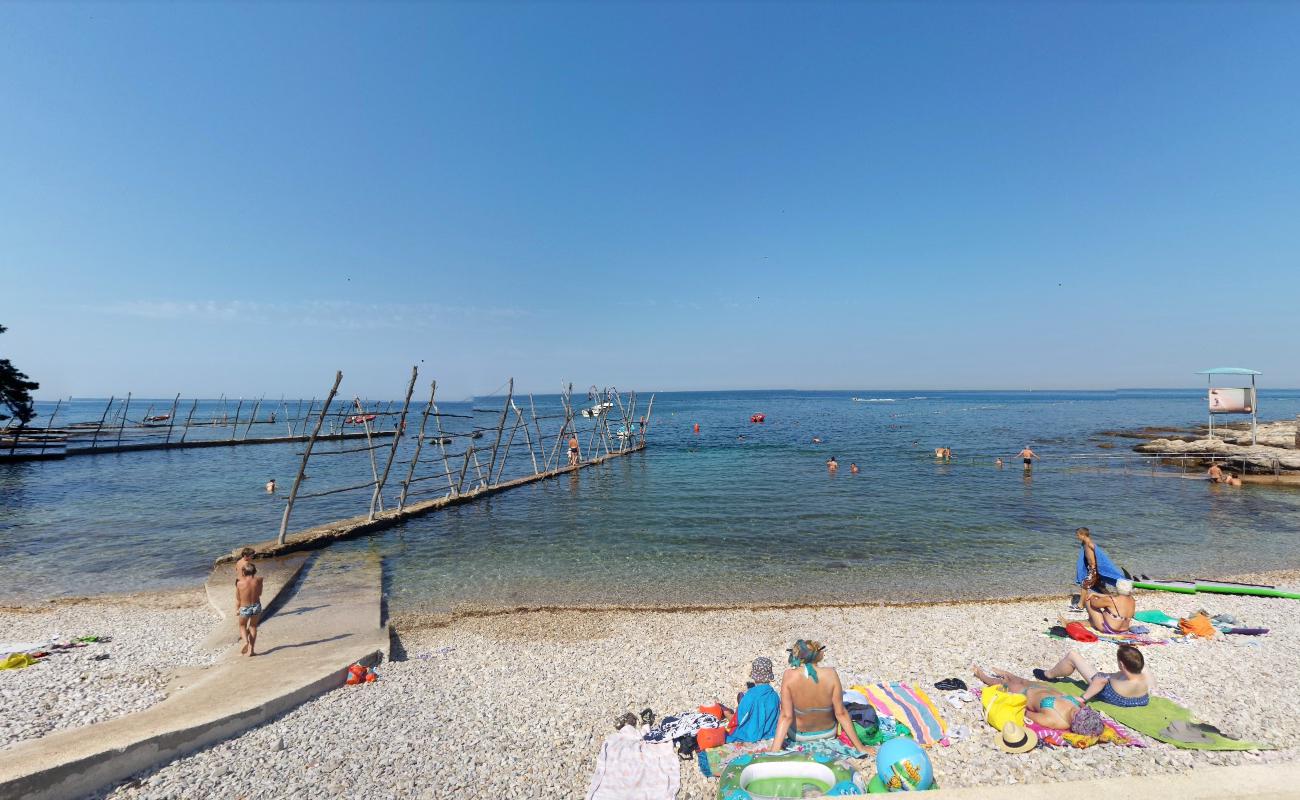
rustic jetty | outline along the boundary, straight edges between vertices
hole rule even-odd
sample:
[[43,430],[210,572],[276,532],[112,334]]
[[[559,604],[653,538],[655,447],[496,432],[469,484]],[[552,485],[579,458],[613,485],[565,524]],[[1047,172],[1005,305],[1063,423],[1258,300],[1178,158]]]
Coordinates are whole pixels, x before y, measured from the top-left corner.
[[[532,395],[528,396],[528,415],[519,407],[511,378],[502,386],[506,390],[500,407],[472,408],[470,415],[441,412],[436,402],[437,380],[430,382],[428,400],[420,411],[412,412],[411,401],[418,378],[418,367],[413,367],[402,404],[394,414],[393,434],[387,442],[334,451],[314,451],[321,426],[332,415],[345,414],[347,419],[359,419],[366,430],[383,412],[366,412],[356,398],[341,411],[331,411],[344,374],[338,371],[302,453],[302,460],[288,494],[277,537],[253,547],[262,556],[322,547],[331,542],[376,532],[412,518],[528,484],[585,469],[644,449],[653,407],[653,394],[640,416],[637,393],[592,387],[587,396],[591,405],[575,411],[570,383],[560,396],[561,414],[538,415]],[[364,497],[357,516],[289,533],[290,521],[297,502],[354,491]],[[359,468],[367,477],[361,482],[302,494],[302,483],[313,457],[364,453]],[[510,475],[507,471],[510,453],[526,449],[528,459]],[[444,428],[443,419],[467,420],[469,430],[451,431]],[[419,416],[419,427],[407,433],[411,416]],[[408,436],[411,440],[401,461],[396,457]],[[385,502],[384,489],[396,494],[395,501]],[[233,554],[217,560],[219,564],[233,559]]]
[[[200,400],[193,399],[182,421],[177,409],[183,407],[179,393],[169,406],[147,406],[137,418],[131,418],[132,397],[129,393],[125,399],[111,397],[97,421],[70,422],[54,427],[62,406],[61,399],[43,426],[0,428],[0,461],[58,460],[67,457],[143,451],[305,442],[311,437],[306,433],[314,418],[323,416],[313,397],[303,413],[303,400],[298,400],[295,413],[282,398],[275,410],[263,411],[263,398],[254,402],[245,417],[243,398],[233,404],[233,416],[224,395],[215,402],[207,418],[195,418]],[[318,441],[342,441],[391,437],[396,430],[376,424],[359,430],[345,430],[362,424],[337,414],[317,437]],[[261,432],[274,425],[285,425],[285,434],[252,435],[256,425]],[[384,408],[361,406],[363,414],[386,414],[392,407],[391,401]]]

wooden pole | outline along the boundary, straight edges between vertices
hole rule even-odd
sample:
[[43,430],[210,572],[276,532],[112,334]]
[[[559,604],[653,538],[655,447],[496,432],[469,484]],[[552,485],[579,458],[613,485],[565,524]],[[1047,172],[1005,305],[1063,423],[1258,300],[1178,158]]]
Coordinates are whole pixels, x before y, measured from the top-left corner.
[[180,440],[183,444],[187,435],[191,420],[197,406],[198,399],[195,398],[190,409]]
[[648,433],[655,395],[652,394],[647,406],[647,410],[640,431],[640,440],[642,444],[645,444],[646,438]]
[[414,475],[415,469],[420,457],[428,417],[433,407],[436,391],[436,379],[431,384],[430,398],[422,415],[420,427],[416,441],[414,454],[410,462],[407,476],[402,485],[402,489],[399,499],[398,510],[400,511],[404,508],[410,484]]
[[530,411],[536,435],[538,449],[542,451],[544,461],[543,468],[547,468],[545,461],[544,440],[541,432],[537,414],[535,408],[533,396],[530,392],[529,397]]
[[527,445],[535,474],[539,473],[537,461],[532,442],[532,438],[526,421],[517,405],[514,405],[514,409],[518,422],[523,428]]
[[236,435],[240,417],[240,412],[242,408],[242,396],[238,402],[235,419],[231,430],[230,441],[234,440]]
[[128,392],[122,415],[122,421],[119,430],[116,446],[120,446],[123,433],[127,419],[127,411],[128,411],[132,393]]
[[311,400],[306,416],[300,418],[302,425],[302,430],[306,430],[309,425],[311,413],[314,407],[314,396]]
[[402,437],[401,433],[409,407],[410,401],[418,375],[418,366],[413,366],[410,380],[403,405],[398,419],[399,423],[395,430],[385,468],[375,487],[372,497],[369,515],[369,519],[373,520],[380,493],[386,481],[392,466],[399,443]]
[[179,392],[174,399],[168,418],[168,431],[165,443],[169,443],[173,431],[175,419],[176,410],[179,400]]
[[[361,417],[361,421],[366,435],[367,449],[372,470],[372,478],[377,484],[379,479],[377,466],[377,462],[375,458],[372,440],[370,422],[365,419],[364,406],[359,397],[354,397],[355,406]],[[382,511],[382,498],[379,499],[380,509]]]
[[248,435],[251,430],[251,425],[255,422],[257,413],[264,398],[264,396],[256,401],[244,433],[243,439],[246,440]]
[[463,493],[463,487],[467,471],[474,448],[472,439],[468,441],[467,449],[465,453],[464,461],[457,485],[456,490],[457,495]]
[[[48,421],[45,434],[42,439],[40,454],[43,455],[48,441],[54,420],[61,406],[61,397],[56,403],[56,407],[51,414]],[[15,449],[18,438],[16,433],[14,439]],[[11,448],[11,454],[14,452]]]
[[332,387],[327,397],[323,411],[311,435],[306,444],[300,467],[294,479],[283,516],[277,540],[280,545],[284,544],[291,511],[303,477],[310,456],[325,416],[341,382],[342,372],[338,371]]
[[113,403],[116,396],[111,396],[109,401],[93,436],[91,446],[92,451],[96,447],[97,439]]
[[507,417],[510,405],[513,399],[513,377],[508,380],[508,390],[507,397],[500,416],[499,423],[489,463],[488,472],[488,481],[491,485],[498,449],[500,444],[505,422]]
[[[499,483],[504,472],[505,467],[512,444],[519,427],[518,420],[512,428],[512,431],[507,440],[506,446],[501,457],[501,462],[496,473],[495,483]],[[491,475],[489,475],[490,482],[492,480]]]
[[437,432],[437,443],[441,456],[444,474],[448,482],[450,495],[454,497],[459,493],[459,489],[455,482],[452,481],[452,471],[450,467],[445,442],[445,436],[441,424],[441,416],[435,403],[433,410]]

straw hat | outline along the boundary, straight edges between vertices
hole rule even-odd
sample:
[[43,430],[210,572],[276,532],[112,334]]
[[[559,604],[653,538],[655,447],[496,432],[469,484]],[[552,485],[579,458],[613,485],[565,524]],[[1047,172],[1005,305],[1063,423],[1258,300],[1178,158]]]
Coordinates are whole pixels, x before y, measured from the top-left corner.
[[999,736],[996,741],[998,747],[1006,752],[1015,754],[1028,752],[1034,749],[1038,743],[1038,737],[1035,732],[1008,720],[1004,725]]

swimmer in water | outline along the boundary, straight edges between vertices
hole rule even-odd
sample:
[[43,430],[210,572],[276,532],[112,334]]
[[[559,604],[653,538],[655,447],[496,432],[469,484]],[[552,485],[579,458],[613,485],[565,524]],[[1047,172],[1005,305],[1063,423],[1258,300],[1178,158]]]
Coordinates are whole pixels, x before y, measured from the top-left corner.
[[940,447],[935,449],[934,454],[936,459],[939,460],[943,459],[944,455],[944,448]]
[[1027,445],[1017,455],[1023,459],[1023,466],[1026,471],[1032,470],[1033,460],[1037,458],[1036,453]]
[[859,474],[859,467],[853,462],[851,462],[850,467],[850,474]]
[[812,439],[812,443],[814,444],[818,444],[822,443],[821,437],[816,437],[815,435]]
[[1212,463],[1212,464],[1207,473],[1208,480],[1213,483],[1225,483],[1224,473],[1217,463]]
[[276,487],[276,482],[274,478],[272,478],[266,483],[265,487],[265,491],[269,494],[274,494]]
[[997,468],[999,469],[1003,468],[1004,464],[1003,460],[1001,458],[997,458],[995,463]]
[[833,455],[826,463],[829,472],[833,473],[837,472],[838,468],[838,463]]

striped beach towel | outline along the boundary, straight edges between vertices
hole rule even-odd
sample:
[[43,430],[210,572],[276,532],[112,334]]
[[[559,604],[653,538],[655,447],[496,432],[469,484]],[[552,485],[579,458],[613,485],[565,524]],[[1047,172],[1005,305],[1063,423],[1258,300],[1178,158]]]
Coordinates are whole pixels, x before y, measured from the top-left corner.
[[862,693],[876,710],[906,724],[913,732],[918,743],[927,747],[939,743],[946,738],[947,725],[937,707],[920,686],[904,682],[876,683],[869,686],[856,685],[849,688]]

